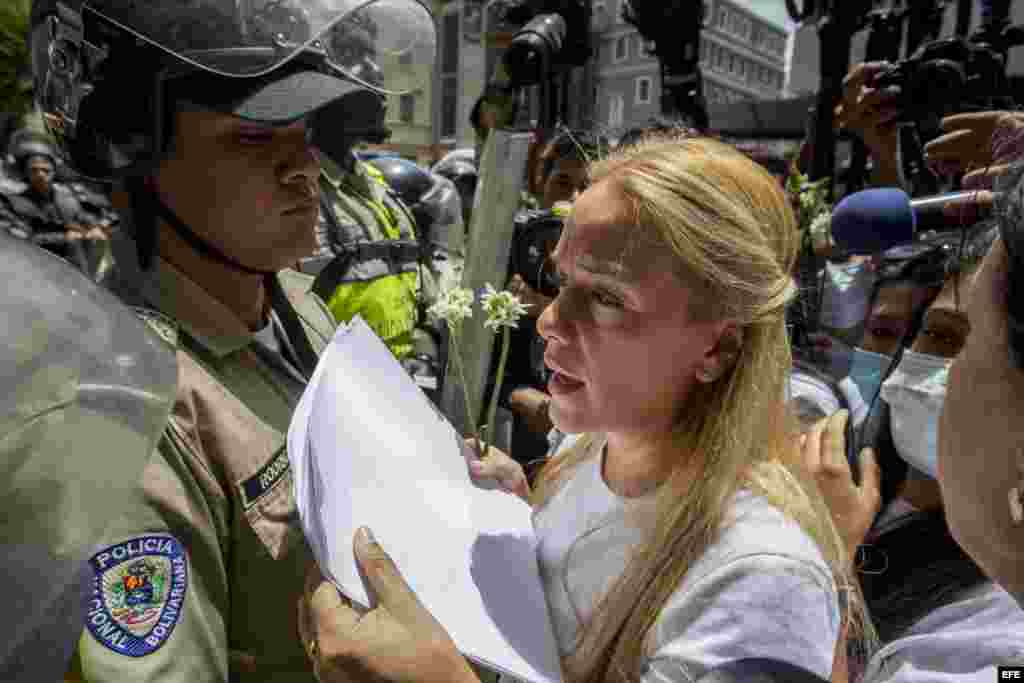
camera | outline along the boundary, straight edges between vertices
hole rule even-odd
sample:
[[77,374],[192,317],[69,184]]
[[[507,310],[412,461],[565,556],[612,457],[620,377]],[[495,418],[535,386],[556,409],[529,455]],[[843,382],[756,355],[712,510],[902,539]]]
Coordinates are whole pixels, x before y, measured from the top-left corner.
[[535,0],[514,6],[506,12],[506,19],[513,23],[525,24],[513,37],[503,57],[505,66],[514,87],[535,85],[545,80],[556,67],[583,66],[591,56],[590,37],[590,3],[585,0]]
[[517,216],[512,246],[511,261],[511,274],[517,274],[533,289],[550,298],[556,297],[559,290],[559,282],[557,273],[550,258],[561,235],[564,223],[563,216],[552,210],[531,210],[523,212]]
[[954,113],[1009,108],[1013,106],[1013,97],[1005,71],[1005,64],[1002,56],[986,44],[973,42],[960,38],[952,38],[926,43],[911,57],[899,63],[875,79],[874,86],[880,89],[891,86],[900,87],[899,106],[902,112],[900,120],[904,122],[918,122]]

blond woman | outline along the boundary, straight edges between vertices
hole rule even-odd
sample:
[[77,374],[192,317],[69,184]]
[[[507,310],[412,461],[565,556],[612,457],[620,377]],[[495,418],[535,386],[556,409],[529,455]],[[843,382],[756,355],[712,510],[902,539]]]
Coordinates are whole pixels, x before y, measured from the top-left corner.
[[[663,138],[630,147],[592,167],[592,184],[577,201],[554,255],[563,280],[560,294],[541,316],[537,328],[547,342],[546,363],[553,370],[551,416],[559,430],[582,435],[548,462],[532,492],[508,457],[496,452],[470,467],[474,476],[495,478],[533,503],[540,565],[567,681],[692,681],[720,663],[747,657],[772,658],[829,678],[842,621],[838,596],[845,585],[842,544],[810,483],[802,485],[793,427],[782,397],[791,362],[784,320],[784,309],[795,293],[791,274],[798,244],[793,215],[780,186],[767,172],[730,147],[705,139]],[[475,676],[435,621],[421,608],[379,546],[357,533],[356,552],[376,588],[382,606],[358,619],[328,583],[314,588],[304,606],[311,626],[303,636],[324,680],[473,681]]]

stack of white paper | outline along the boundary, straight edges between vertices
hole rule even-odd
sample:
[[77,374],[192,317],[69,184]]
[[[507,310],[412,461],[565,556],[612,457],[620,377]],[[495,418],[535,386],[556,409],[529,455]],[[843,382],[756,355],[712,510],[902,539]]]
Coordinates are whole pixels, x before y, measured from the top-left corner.
[[369,526],[421,601],[450,634],[462,653],[486,666],[531,683],[560,682],[559,658],[537,565],[529,505],[508,493],[476,487],[468,475],[460,436],[439,413],[366,324],[359,318],[340,328],[324,354],[295,412],[288,435],[288,449],[295,482],[297,503],[305,534],[324,574],[358,605],[370,606],[352,551],[353,534],[361,526]]

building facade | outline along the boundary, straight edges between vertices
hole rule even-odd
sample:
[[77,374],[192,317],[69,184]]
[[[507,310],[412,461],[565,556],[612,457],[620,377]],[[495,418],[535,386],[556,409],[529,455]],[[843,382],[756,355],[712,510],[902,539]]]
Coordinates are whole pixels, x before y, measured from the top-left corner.
[[[701,68],[705,97],[709,104],[727,103],[779,97],[785,88],[787,43],[788,35],[784,28],[768,22],[746,9],[728,0],[704,0],[704,26],[701,32]],[[594,0],[593,22],[595,50],[593,94],[596,124],[613,134],[646,123],[660,112],[660,67],[650,45],[645,42],[636,29],[622,19],[622,0]]]
[[[794,97],[816,93],[819,87],[820,75],[820,53],[817,27],[812,23],[805,23],[798,28],[794,35],[794,44],[790,75],[789,91]],[[864,61],[869,31],[863,30],[854,35],[852,42],[850,64],[855,65]],[[1009,50],[1007,70],[1010,75],[1024,75],[1024,48],[1017,47]],[[946,38],[954,36],[956,27],[957,3],[949,3],[946,8],[940,37]],[[1024,2],[1013,2],[1010,6],[1011,24],[1024,24]],[[971,33],[977,28],[980,22],[981,3],[973,3],[971,26]],[[900,53],[905,51],[904,45]]]

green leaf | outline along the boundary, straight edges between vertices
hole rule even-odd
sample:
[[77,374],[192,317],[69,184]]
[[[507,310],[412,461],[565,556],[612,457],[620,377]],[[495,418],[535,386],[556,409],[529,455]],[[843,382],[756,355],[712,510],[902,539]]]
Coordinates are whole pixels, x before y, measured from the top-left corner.
[[30,67],[30,56],[27,44],[30,16],[30,0],[0,0],[0,112],[9,112],[20,114],[27,112],[31,106],[31,93],[26,88],[21,76],[27,73]]

